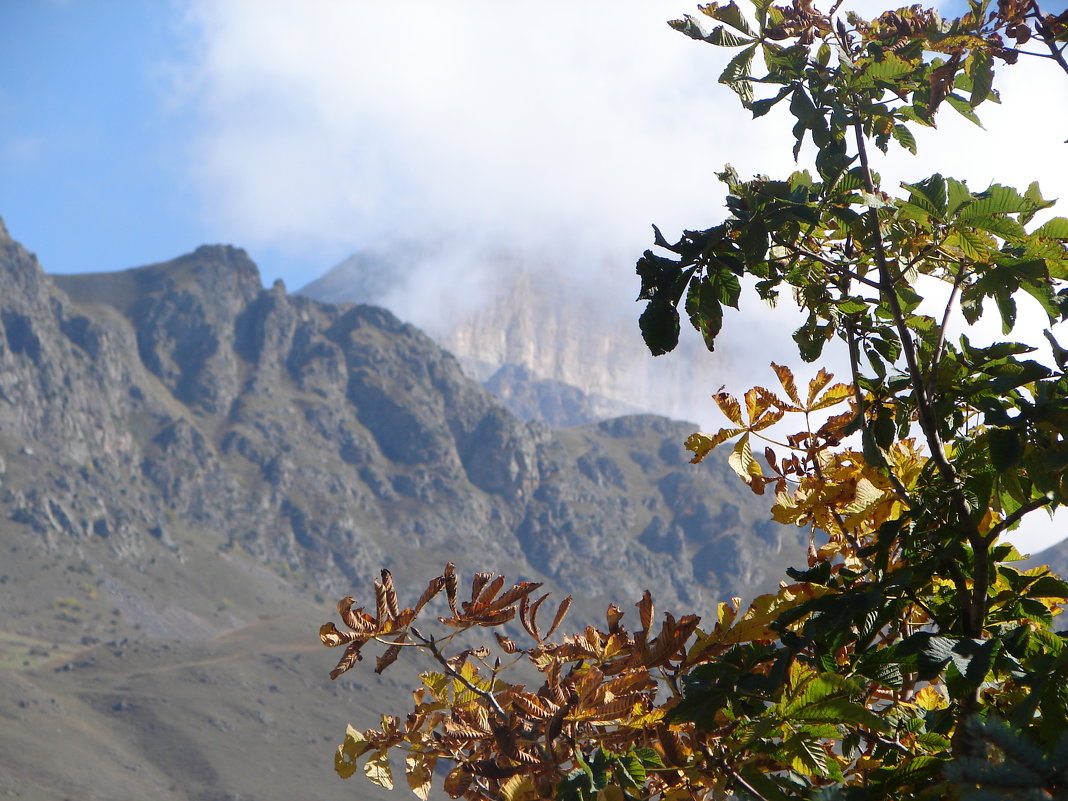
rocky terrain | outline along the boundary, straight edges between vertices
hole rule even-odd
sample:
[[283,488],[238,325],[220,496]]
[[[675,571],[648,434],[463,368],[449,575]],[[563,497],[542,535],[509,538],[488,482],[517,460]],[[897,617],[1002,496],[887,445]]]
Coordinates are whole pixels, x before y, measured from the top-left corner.
[[[628,606],[649,586],[662,608],[707,610],[719,599],[775,583],[785,566],[803,559],[802,533],[766,523],[766,508],[719,462],[689,466],[681,443],[694,426],[648,415],[631,415],[561,430],[521,420],[464,372],[456,358],[386,310],[366,305],[331,305],[264,286],[245,252],[226,246],[204,247],[170,262],[116,273],[51,277],[0,225],[0,609],[0,796],[31,799],[186,799],[200,801],[370,797],[367,784],[342,784],[330,770],[332,751],[347,721],[368,724],[402,703],[414,668],[383,680],[357,669],[333,685],[326,676],[337,655],[318,646],[317,631],[340,595],[368,596],[370,578],[390,566],[400,586],[418,588],[450,558],[465,572],[489,568],[577,595],[576,621],[601,613],[609,599]],[[540,409],[553,402],[577,418],[598,416],[589,396],[513,370],[497,375],[497,391]]]

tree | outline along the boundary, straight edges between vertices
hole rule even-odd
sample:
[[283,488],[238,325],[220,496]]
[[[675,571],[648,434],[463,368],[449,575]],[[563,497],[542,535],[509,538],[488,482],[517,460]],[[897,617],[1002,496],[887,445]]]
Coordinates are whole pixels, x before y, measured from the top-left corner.
[[[808,565],[787,570],[790,582],[749,604],[721,603],[709,622],[692,615],[656,621],[651,595],[642,598],[632,632],[618,607],[609,607],[604,626],[550,640],[570,605],[566,598],[543,633],[539,585],[476,573],[463,603],[451,563],[410,608],[402,609],[389,572],[377,583],[374,614],[341,601],[342,632],[329,622],[319,632],[325,645],[348,646],[332,677],[353,667],[369,641],[386,642],[375,671],[385,670],[406,647],[424,651],[434,662],[406,718],[384,716],[380,730],[348,732],[335,761],[343,778],[362,768],[372,782],[391,787],[390,750],[404,751],[408,784],[425,799],[437,760],[453,764],[443,786],[452,797],[505,799],[746,798],[761,799],[1068,798],[1068,632],[1054,631],[1068,585],[1045,568],[1019,569],[1016,549],[1000,539],[1027,514],[1068,503],[1068,353],[1047,330],[1057,369],[1028,358],[1034,348],[1009,341],[982,348],[950,333],[955,309],[970,323],[994,313],[1011,333],[1021,292],[1035,299],[1053,323],[1068,319],[1068,218],[1032,219],[1051,205],[1034,183],[1024,191],[996,184],[980,191],[940,174],[887,192],[868,159],[873,148],[916,150],[915,126],[931,126],[945,106],[976,122],[978,106],[996,100],[995,65],[1011,64],[1031,46],[1067,72],[1068,13],[1044,14],[1032,0],[973,2],[967,15],[948,22],[917,5],[865,20],[853,14],[821,13],[805,0],[781,8],[756,0],[751,19],[734,3],[699,8],[715,27],[709,33],[694,16],[670,24],[693,39],[738,50],[720,78],[758,118],[782,102],[794,118],[795,159],[811,140],[815,172],[743,180],[728,166],[720,176],[728,190],[726,222],[670,242],[656,229],[656,247],[639,259],[642,334],[654,355],[671,351],[679,337],[680,306],[711,350],[724,321],[724,307],[737,307],[745,285],[768,302],[788,290],[808,315],[793,337],[804,362],[816,362],[831,339],[845,343],[851,375],[841,383],[821,368],[802,391],[790,368],[772,364],[777,386],[714,398],[730,424],[686,441],[695,462],[732,440],[729,464],[755,492],[775,491],[774,519],[812,531]],[[496,659],[487,645],[450,652],[460,631],[509,624],[517,618],[534,643],[526,647],[495,629]],[[441,592],[448,605],[446,636],[424,634],[414,623]],[[936,317],[921,312],[925,289],[934,281],[950,286],[949,301]],[[509,681],[510,662],[525,660],[541,675],[537,690]]]

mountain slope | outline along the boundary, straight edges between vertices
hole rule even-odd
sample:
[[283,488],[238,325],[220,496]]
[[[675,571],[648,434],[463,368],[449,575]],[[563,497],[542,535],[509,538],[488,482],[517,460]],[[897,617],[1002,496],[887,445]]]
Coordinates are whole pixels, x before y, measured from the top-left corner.
[[30,254],[0,227],[0,493],[0,609],[0,794],[26,798],[284,799],[349,797],[361,787],[341,785],[328,769],[331,749],[346,719],[371,724],[375,712],[398,707],[412,670],[384,682],[352,673],[333,686],[325,676],[334,656],[317,646],[316,632],[342,594],[366,598],[377,568],[390,566],[400,585],[423,582],[451,558],[464,570],[493,569],[576,593],[576,620],[600,614],[609,599],[628,604],[650,586],[662,607],[709,609],[715,600],[777,580],[784,566],[804,558],[800,533],[765,523],[766,511],[723,465],[688,466],[681,443],[692,426],[651,416],[631,416],[561,431],[519,421],[421,332],[378,307],[329,305],[262,286],[256,267],[240,249],[208,246],[167,263],[109,274],[47,277]]

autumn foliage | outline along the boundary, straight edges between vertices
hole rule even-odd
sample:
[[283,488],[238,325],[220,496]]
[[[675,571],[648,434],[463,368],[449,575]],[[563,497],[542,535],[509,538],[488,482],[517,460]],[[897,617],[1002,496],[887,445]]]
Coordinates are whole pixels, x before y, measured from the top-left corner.
[[[728,464],[755,493],[772,495],[774,520],[810,531],[808,564],[789,568],[779,589],[744,606],[735,598],[707,614],[657,618],[648,592],[632,612],[609,606],[603,626],[559,636],[570,600],[550,605],[539,585],[478,572],[464,601],[451,563],[403,610],[388,570],[376,584],[374,611],[338,604],[345,631],[328,622],[319,632],[325,646],[346,646],[333,678],[356,665],[369,642],[384,644],[375,671],[385,670],[408,648],[432,661],[405,717],[385,715],[379,729],[348,732],[334,763],[343,778],[361,769],[376,784],[392,787],[391,753],[403,755],[408,785],[425,799],[439,763],[448,765],[444,791],[474,801],[673,799],[1043,799],[1068,798],[1068,632],[1055,630],[1068,585],[1044,567],[1021,569],[1019,553],[1001,538],[1030,513],[1068,504],[1068,353],[1051,327],[1068,318],[1068,218],[1053,217],[1037,183],[1022,191],[996,184],[979,191],[939,173],[888,191],[873,166],[876,150],[917,149],[913,132],[946,107],[976,122],[981,104],[998,100],[995,69],[1035,55],[1067,73],[1068,12],[1045,14],[1034,0],[975,1],[961,19],[947,20],[916,5],[872,18],[820,11],[804,0],[781,7],[757,0],[749,17],[734,3],[699,7],[714,29],[691,16],[670,24],[693,39],[736,51],[720,78],[758,118],[782,102],[794,119],[795,159],[812,143],[812,171],[743,180],[729,166],[719,175],[728,190],[726,221],[670,242],[656,229],[655,245],[639,261],[642,334],[654,356],[674,349],[684,314],[710,348],[745,288],[772,304],[785,292],[807,313],[794,338],[803,361],[818,361],[831,341],[845,351],[849,374],[837,382],[825,368],[800,383],[790,368],[772,363],[773,380],[738,397],[722,390],[713,397],[727,425],[686,440],[695,462],[729,444]],[[1034,345],[1006,341],[979,347],[954,327],[996,314],[1009,337],[1024,298],[1049,319],[1050,364],[1033,358]],[[493,628],[493,641],[461,648],[461,633]],[[948,288],[934,314],[927,293],[937,283]]]

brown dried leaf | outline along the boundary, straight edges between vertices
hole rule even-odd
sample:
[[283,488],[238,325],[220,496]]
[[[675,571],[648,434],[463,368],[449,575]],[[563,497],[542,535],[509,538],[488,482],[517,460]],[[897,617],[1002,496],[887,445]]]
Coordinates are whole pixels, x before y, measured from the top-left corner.
[[380,674],[387,668],[396,661],[401,651],[402,646],[398,644],[394,644],[389,646],[383,654],[376,659],[375,673]]
[[652,597],[649,591],[645,589],[641,601],[636,605],[639,610],[640,619],[642,630],[647,633],[650,631],[653,622],[654,608]]
[[347,596],[338,602],[338,609],[344,623],[351,629],[361,634],[368,635],[376,633],[378,629],[376,621],[364,611],[362,607],[352,610],[353,596]]
[[798,394],[794,377],[792,372],[789,367],[783,366],[772,362],[771,366],[778,378],[785,392],[792,402],[800,407],[801,402]]
[[456,618],[459,614],[456,606],[457,588],[458,581],[456,577],[454,563],[450,562],[446,565],[443,576],[445,583],[447,598],[450,609]]
[[542,582],[519,582],[490,604],[491,608],[496,610],[512,604],[516,601],[534,591],[542,586]]
[[560,603],[551,625],[545,636],[550,637],[563,620],[571,606],[573,598],[570,594]]
[[414,613],[418,614],[426,604],[444,589],[446,582],[445,576],[437,576],[429,582],[427,587],[418,600],[414,609]]
[[444,781],[443,788],[448,795],[453,799],[457,799],[464,795],[464,794],[471,784],[474,778],[472,773],[468,772],[465,765],[460,764],[451,771],[446,777]]
[[481,626],[492,626],[501,625],[512,620],[515,616],[517,611],[514,607],[510,607],[494,612],[488,612],[484,614],[480,614],[477,618],[473,617],[470,620]]
[[645,668],[632,668],[604,683],[603,687],[605,692],[618,696],[629,690],[633,690],[637,685],[645,685],[645,689],[655,687],[655,683]]
[[528,693],[517,693],[512,699],[513,706],[518,707],[520,711],[533,718],[538,719],[547,719],[552,717],[553,713],[544,703],[542,699],[535,695]]
[[717,393],[712,397],[726,417],[737,425],[742,426],[744,425],[741,414],[739,402],[736,398],[728,393],[722,391]]
[[488,572],[477,572],[472,577],[471,602],[476,602],[482,589],[490,580],[492,573]]
[[580,717],[590,720],[608,721],[622,718],[630,715],[636,704],[647,702],[647,696],[641,693],[634,693],[618,697],[606,703],[599,705],[595,708],[583,712]]
[[495,579],[485,586],[479,594],[476,603],[480,605],[491,605],[499,592],[503,588],[506,578],[502,575],[498,575]]
[[356,632],[340,632],[332,621],[322,625],[319,632],[322,643],[328,647],[335,647],[357,641],[363,641],[367,637]]
[[494,635],[501,648],[508,654],[514,654],[519,650],[517,645],[514,641],[498,632],[494,632]]
[[518,746],[516,736],[516,732],[512,730],[511,726],[505,723],[493,723],[491,726],[494,740],[500,753],[514,759],[518,753]]
[[541,605],[550,595],[550,593],[545,593],[532,604],[529,611],[529,617],[531,628],[527,631],[540,643],[543,639],[538,628],[536,618]]
[[612,633],[617,633],[619,630],[619,621],[624,616],[624,612],[615,604],[613,603],[608,606],[606,617],[609,630]]
[[406,608],[399,613],[399,614],[392,623],[392,629],[395,630],[402,629],[406,627],[416,619],[416,611],[410,608]]
[[376,605],[376,615],[379,627],[382,628],[389,619],[389,610],[384,585],[376,579],[373,584],[375,593]]
[[362,642],[354,642],[349,645],[334,669],[329,674],[332,681],[353,667],[357,662],[363,660],[360,651],[364,643]]
[[530,609],[529,596],[524,595],[520,600],[519,615],[520,621],[529,635],[536,640],[540,639],[536,636],[536,629],[529,615]]
[[382,568],[381,573],[382,581],[388,610],[391,618],[396,618],[399,614],[399,604],[393,578],[391,573],[388,569]]

